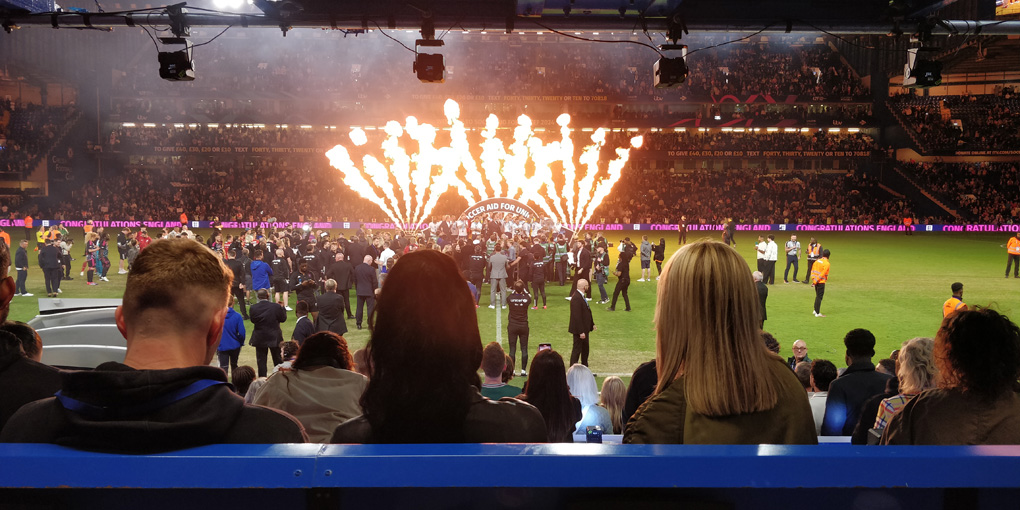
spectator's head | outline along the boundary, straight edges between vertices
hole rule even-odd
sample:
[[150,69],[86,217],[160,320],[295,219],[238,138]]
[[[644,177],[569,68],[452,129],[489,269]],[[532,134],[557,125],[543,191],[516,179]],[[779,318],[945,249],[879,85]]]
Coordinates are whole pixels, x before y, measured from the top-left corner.
[[259,249],[260,250],[256,250],[254,258],[256,260],[262,260],[264,256],[264,254],[263,250]]
[[568,387],[571,394],[581,402],[583,408],[597,404],[598,400],[598,388],[594,376],[589,368],[580,364],[574,364],[568,369],[566,374]]
[[627,389],[621,378],[617,376],[608,376],[603,382],[600,395],[600,402],[602,406],[606,408],[609,413],[613,426],[613,433],[616,434],[622,433],[622,418],[623,408],[625,404]]
[[324,283],[324,288],[326,292],[335,292],[337,287],[337,282],[333,279],[327,279]]
[[899,388],[902,393],[913,394],[933,388],[935,384],[936,369],[933,355],[934,347],[934,341],[930,338],[914,338],[906,343],[901,350],[901,354],[896,364],[896,375],[899,380]]
[[234,369],[231,375],[231,381],[238,394],[243,397],[247,394],[249,388],[256,378],[256,372],[254,368],[245,364]]
[[354,371],[355,363],[353,357],[349,351],[348,345],[344,337],[329,331],[323,331],[311,335],[305,339],[292,365],[293,370],[304,370],[326,366],[346,370]]
[[960,282],[954,282],[951,286],[952,295],[955,297],[960,298],[962,297],[963,288],[963,284]]
[[483,350],[481,368],[487,379],[494,380],[501,377],[505,367],[505,360],[506,356],[504,351],[498,342],[490,342]]
[[683,247],[673,255],[663,268],[658,290],[655,320],[657,334],[656,351],[658,378],[656,393],[662,392],[683,370],[689,407],[695,412],[709,416],[724,416],[772,409],[778,401],[779,384],[771,375],[769,364],[780,358],[762,347],[758,293],[753,282],[747,278],[748,265],[735,250],[719,242],[699,241]]
[[525,392],[527,402],[535,406],[542,414],[546,424],[549,441],[556,442],[570,436],[575,424],[566,377],[565,368],[562,356],[558,353],[550,349],[538,351],[532,361]]
[[811,367],[811,363],[802,361],[796,364],[794,368],[794,372],[800,382],[806,391],[810,391],[811,387],[810,377]]
[[850,330],[844,337],[844,343],[846,350],[846,359],[848,366],[856,361],[869,361],[873,357],[875,353],[874,349],[876,340],[873,334],[868,330],[861,328]]
[[[372,428],[375,442],[408,442],[425,437],[434,442],[458,442],[463,440],[463,423],[468,411],[470,393],[467,388],[480,386],[477,370],[482,360],[482,346],[473,298],[453,260],[437,251],[423,250],[404,255],[390,272],[380,293],[373,314],[369,316],[372,376],[361,401],[365,416]],[[420,371],[425,366],[435,375],[428,384],[421,384]],[[411,429],[418,431],[413,436],[406,433]]]
[[370,377],[371,373],[369,361],[368,351],[366,348],[362,348],[355,351],[353,355],[356,371],[366,377]]
[[807,355],[808,350],[806,344],[802,339],[798,339],[793,343],[792,348],[793,353],[795,359],[799,361],[804,359]]
[[775,354],[779,354],[781,347],[779,343],[775,337],[770,333],[762,330],[761,335],[762,339],[767,350]]
[[505,384],[514,378],[514,360],[507,354],[505,354],[505,362],[503,371],[501,375],[501,381]]
[[525,291],[525,285],[523,281],[518,279],[514,283],[513,288],[515,293],[519,294],[523,294]]
[[5,331],[17,337],[21,343],[21,347],[26,357],[35,361],[40,361],[42,353],[42,342],[41,338],[35,330],[26,323],[14,321],[7,321],[0,325],[0,330]]
[[269,290],[267,289],[259,289],[256,291],[256,295],[259,300],[268,300],[269,298]]
[[752,272],[752,277],[754,282],[761,282],[763,279],[763,273],[760,271],[756,271]]
[[115,313],[117,327],[128,342],[125,364],[136,368],[163,369],[208,365],[216,351],[226,313],[232,273],[212,251],[196,241],[183,239],[157,240],[138,255],[127,278],[122,304]]
[[897,362],[891,359],[887,358],[888,359],[883,359],[876,363],[876,371],[889,375],[896,376],[896,368]]
[[282,357],[284,361],[292,361],[296,358],[299,351],[302,347],[296,341],[292,340],[287,341],[282,343],[280,347]]
[[838,374],[838,370],[832,362],[822,359],[818,359],[811,362],[810,379],[812,389],[817,392],[828,391],[831,382],[837,378]]
[[981,397],[992,398],[1012,390],[1020,374],[1020,328],[1007,317],[987,307],[972,310],[960,311],[945,318],[935,340],[934,356],[938,372],[937,381],[940,388],[957,388]]
[[363,262],[366,264],[371,265],[373,262],[373,257],[370,255],[365,255],[363,259]]
[[6,243],[0,242],[0,321],[5,321],[9,313],[9,308],[10,302],[15,293],[15,286],[14,279],[7,274],[11,263],[9,249]]
[[826,258],[830,258],[831,254],[830,250],[828,249],[823,249],[822,253],[822,257]]

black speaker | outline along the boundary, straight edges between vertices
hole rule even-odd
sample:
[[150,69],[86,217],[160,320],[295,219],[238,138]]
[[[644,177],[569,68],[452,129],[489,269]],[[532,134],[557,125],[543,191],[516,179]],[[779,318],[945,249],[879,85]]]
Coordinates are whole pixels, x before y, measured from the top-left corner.
[[413,70],[421,82],[430,83],[445,83],[445,69],[444,58],[442,54],[434,54],[418,53],[413,65]]

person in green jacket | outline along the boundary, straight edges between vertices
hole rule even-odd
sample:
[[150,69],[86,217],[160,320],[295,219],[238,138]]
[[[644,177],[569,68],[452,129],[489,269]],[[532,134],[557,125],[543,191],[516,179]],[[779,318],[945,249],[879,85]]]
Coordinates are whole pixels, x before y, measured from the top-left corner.
[[683,246],[665,265],[659,284],[655,318],[658,383],[653,394],[638,410],[627,425],[623,443],[741,444],[817,444],[811,409],[802,386],[780,357],[766,350],[759,327],[760,305],[748,265],[734,249],[718,242],[702,241]]

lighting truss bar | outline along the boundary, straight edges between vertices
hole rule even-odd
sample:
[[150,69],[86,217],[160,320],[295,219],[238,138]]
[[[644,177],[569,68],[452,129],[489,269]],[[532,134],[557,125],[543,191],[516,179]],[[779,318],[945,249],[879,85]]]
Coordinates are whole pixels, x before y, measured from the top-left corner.
[[[184,15],[187,23],[190,27],[281,28],[331,28],[348,30],[375,29],[376,25],[401,30],[420,30],[421,19],[412,17],[391,19],[355,18],[346,19],[324,15],[294,15],[283,19],[261,15],[235,15],[191,12]],[[768,33],[798,32],[819,33],[823,31],[843,35],[885,35],[893,31],[892,25],[884,23],[849,23],[829,20],[777,22],[763,31],[764,22],[699,22],[691,20],[686,23],[691,32]],[[16,26],[22,27],[41,26],[56,28],[111,28],[141,25],[168,25],[171,20],[167,14],[144,14],[124,15],[101,13],[44,13],[7,16],[1,19],[5,28]],[[537,23],[552,29],[568,31],[610,31],[633,32],[638,21],[636,16],[615,17],[553,16],[546,15],[539,17],[514,17],[513,31],[544,30]],[[937,26],[932,30],[933,35],[948,35],[952,33],[991,35],[1020,35],[1020,21],[980,21],[946,20],[945,27]],[[437,25],[456,22],[458,30],[487,30],[496,33],[506,30],[506,21],[487,16],[472,17],[467,16],[462,19],[436,20]],[[666,18],[647,18],[646,24],[649,31],[664,32],[667,27]],[[900,24],[899,29],[906,33],[917,32],[918,23],[908,21]]]

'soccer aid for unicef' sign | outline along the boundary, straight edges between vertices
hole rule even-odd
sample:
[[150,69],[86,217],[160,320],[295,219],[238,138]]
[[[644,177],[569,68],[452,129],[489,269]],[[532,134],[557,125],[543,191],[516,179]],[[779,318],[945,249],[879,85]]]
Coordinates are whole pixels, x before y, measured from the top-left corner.
[[[908,227],[901,224],[878,225],[874,224],[805,224],[788,223],[784,224],[737,224],[736,231],[842,232],[906,232],[908,228],[918,232],[1020,232],[1020,224],[995,225],[989,224],[965,224],[961,225],[921,224]],[[307,226],[313,229],[350,230],[365,228],[376,230],[391,230],[408,226],[398,226],[392,222],[372,222],[350,221],[343,222],[259,221],[188,221],[188,228],[210,228],[216,225],[224,229],[273,228],[300,228]],[[512,213],[522,217],[535,218],[540,217],[526,205],[511,199],[497,198],[479,202],[464,213],[469,220],[481,214],[492,213]],[[583,229],[587,231],[675,231],[679,228],[676,224],[649,223],[588,223]],[[171,228],[182,225],[179,220],[151,221],[123,220],[95,220],[92,227],[117,228]],[[34,220],[34,229],[39,226],[62,225],[66,228],[81,228],[85,226],[85,220]],[[688,232],[721,231],[724,227],[720,224],[687,224]],[[25,227],[22,219],[0,219],[0,227],[7,228]],[[429,228],[431,223],[422,223],[418,228]],[[571,230],[572,225],[560,225]]]
[[491,198],[477,203],[466,210],[463,215],[469,221],[482,214],[503,213],[507,213],[528,219],[537,218],[536,212],[525,204],[513,199],[505,198]]

